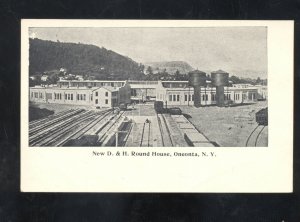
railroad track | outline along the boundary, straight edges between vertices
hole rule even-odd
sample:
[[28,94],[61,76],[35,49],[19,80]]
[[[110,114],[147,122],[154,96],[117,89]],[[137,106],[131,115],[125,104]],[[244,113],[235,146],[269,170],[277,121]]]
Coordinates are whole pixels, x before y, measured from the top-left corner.
[[130,128],[129,126],[128,132],[124,139],[122,146],[127,146],[128,141],[129,137],[132,132],[134,125],[134,124],[131,120]]
[[100,115],[95,119],[87,123],[85,126],[78,128],[75,132],[68,136],[63,139],[63,140],[56,144],[56,146],[63,146],[70,140],[75,139],[79,139],[86,133],[94,127],[99,123],[104,120],[104,118],[111,114],[113,111],[110,110],[108,111],[101,112],[102,115]]
[[150,145],[150,138],[151,126],[151,122],[144,122],[142,132],[140,143],[140,147],[149,147]]
[[165,118],[163,115],[164,114],[157,114],[158,123],[161,136],[162,140],[162,145],[167,147],[171,146],[175,146],[174,145],[170,131]]
[[50,145],[48,143],[49,140],[57,139],[62,135],[64,135],[64,132],[71,128],[73,125],[73,127],[78,125],[77,124],[89,118],[94,117],[92,116],[96,114],[91,111],[84,111],[69,118],[64,121],[60,122],[57,124],[48,128],[45,130],[38,133],[31,137],[29,137],[29,143],[32,147],[33,146]]
[[29,136],[31,136],[35,134],[39,131],[40,132],[44,130],[45,129],[49,128],[51,126],[55,125],[55,124],[63,121],[66,120],[71,117],[84,111],[83,109],[79,110],[80,109],[76,110],[75,110],[68,113],[63,113],[65,114],[61,115],[54,119],[50,120],[45,123],[41,123],[37,126],[29,130]]
[[[113,132],[118,123],[120,122],[121,118],[125,112],[126,111],[121,111],[120,113],[114,116],[99,130],[98,129],[98,133],[97,133],[99,137],[97,143],[102,146],[105,146],[106,142],[114,135],[114,132]],[[102,133],[103,132],[105,133]]]
[[69,136],[71,134],[78,129],[83,127],[91,121],[95,120],[96,114],[94,113],[90,114],[89,114],[80,118],[75,122],[62,129],[58,130],[56,133],[46,140],[41,144],[38,145],[47,146],[58,146],[61,140],[64,140],[64,138]]
[[252,131],[249,135],[246,142],[245,146],[248,147],[256,147],[257,145],[258,140],[261,134],[265,128],[265,126],[263,125],[257,125]]
[[63,115],[69,112],[73,111],[73,109],[69,110],[65,110],[52,115],[46,117],[41,119],[36,120],[29,122],[29,128],[32,129],[36,127],[37,126],[39,126],[44,123],[50,120],[54,119]]

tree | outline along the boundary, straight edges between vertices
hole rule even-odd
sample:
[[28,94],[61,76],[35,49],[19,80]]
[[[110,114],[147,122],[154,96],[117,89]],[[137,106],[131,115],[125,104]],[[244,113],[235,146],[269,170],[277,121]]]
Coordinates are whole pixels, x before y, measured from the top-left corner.
[[47,82],[47,84],[56,84],[59,79],[60,78],[56,75],[51,75],[53,76],[49,76]]
[[141,62],[139,65],[139,70],[141,74],[144,74],[144,71],[145,67]]
[[234,76],[229,77],[229,80],[233,82],[233,84],[238,84],[242,82],[239,77],[232,75]]
[[258,77],[255,82],[255,84],[257,84],[258,85],[262,83],[262,82],[260,78],[261,77]]
[[147,71],[146,69],[146,74],[151,75],[153,74],[153,71],[151,66],[148,66]]

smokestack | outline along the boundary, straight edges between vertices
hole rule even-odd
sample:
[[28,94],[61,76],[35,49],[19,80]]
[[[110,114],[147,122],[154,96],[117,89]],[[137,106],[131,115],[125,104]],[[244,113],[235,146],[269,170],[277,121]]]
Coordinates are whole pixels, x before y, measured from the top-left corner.
[[196,70],[189,73],[189,85],[193,87],[194,89],[194,106],[196,107],[200,107],[201,105],[201,86],[206,86],[206,73],[198,70]]
[[224,106],[224,86],[228,86],[228,83],[229,73],[226,72],[221,70],[219,70],[211,73],[212,83],[216,88],[216,100],[217,106],[221,107]]

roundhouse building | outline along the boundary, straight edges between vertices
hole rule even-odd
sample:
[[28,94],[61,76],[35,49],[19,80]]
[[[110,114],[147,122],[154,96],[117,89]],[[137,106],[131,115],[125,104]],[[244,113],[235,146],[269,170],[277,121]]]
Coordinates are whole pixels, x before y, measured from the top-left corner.
[[[193,87],[189,86],[187,81],[172,81],[167,82],[159,82],[156,92],[156,100],[159,101],[167,102],[168,105],[193,105],[194,99],[194,92]],[[230,87],[224,87],[224,101],[231,100],[234,104],[249,103],[253,103],[257,101],[257,88],[255,87],[242,88]],[[207,87],[201,87],[200,102],[202,106],[211,105],[216,105],[216,88],[210,86],[209,81]]]
[[40,86],[30,87],[30,91],[29,100],[32,102],[47,103],[62,104],[81,105],[105,108],[117,107],[121,103],[130,103],[130,96],[131,90],[129,85],[126,84],[121,87],[113,87],[109,86],[97,87],[74,87]]
[[75,87],[79,87],[77,88],[84,87],[122,87],[126,85],[127,82],[130,85],[131,89],[131,100],[136,101],[156,100],[155,99],[156,93],[156,89],[158,82],[159,81],[141,81],[127,80],[129,81],[123,80],[60,80],[57,82],[57,86],[62,88]]
[[155,100],[156,95],[156,91],[158,84],[159,81],[135,81],[131,80],[127,82],[130,84],[131,88],[131,98],[134,102],[134,100],[138,101]]
[[65,88],[46,86],[45,87],[41,86],[30,87],[30,101],[35,102],[47,103],[64,104],[88,105],[91,105],[92,97],[92,92],[97,88],[81,88],[73,87]]
[[[188,81],[138,81],[128,80],[130,81],[120,80],[115,81],[109,80],[59,80],[56,86],[40,86],[30,87],[30,101],[36,102],[66,104],[89,105],[96,107],[113,107],[117,106],[121,103],[126,103],[128,104],[136,100],[154,100],[166,102],[169,105],[194,105],[195,96],[194,95],[194,88],[190,85]],[[249,85],[235,85],[231,86],[224,86],[224,101],[232,100],[231,101],[236,104],[243,103],[253,103],[262,98],[267,98],[267,86],[260,87]],[[206,80],[205,86],[199,86],[199,94],[198,101],[200,106],[213,105],[217,104],[216,92],[216,88],[211,81]]]

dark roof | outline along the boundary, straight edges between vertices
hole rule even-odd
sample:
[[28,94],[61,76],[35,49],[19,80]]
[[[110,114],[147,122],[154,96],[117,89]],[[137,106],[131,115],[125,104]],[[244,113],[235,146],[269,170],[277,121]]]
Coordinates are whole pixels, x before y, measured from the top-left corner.
[[212,73],[225,74],[229,73],[224,71],[220,69],[219,70],[211,72]]

